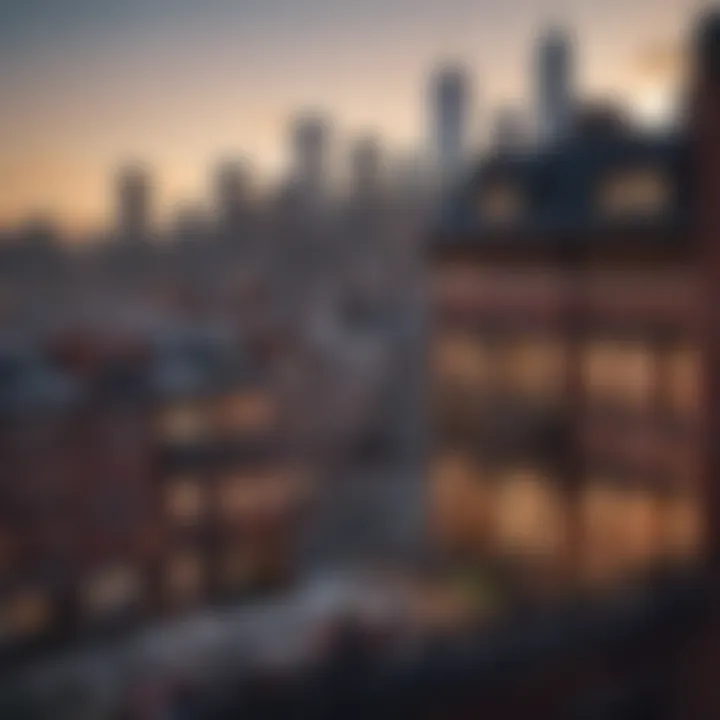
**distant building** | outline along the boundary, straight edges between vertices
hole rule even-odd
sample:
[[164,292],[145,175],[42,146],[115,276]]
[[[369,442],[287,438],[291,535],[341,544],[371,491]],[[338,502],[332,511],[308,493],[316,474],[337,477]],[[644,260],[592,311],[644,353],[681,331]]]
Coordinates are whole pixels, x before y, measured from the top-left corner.
[[315,115],[298,117],[293,123],[291,132],[292,174],[293,185],[303,202],[317,203],[323,201],[327,197],[329,176],[329,153],[330,131],[329,124],[325,118]]
[[138,165],[133,165],[121,168],[117,180],[117,232],[119,237],[124,240],[131,241],[147,240],[151,235],[152,195],[151,179],[146,169]]
[[528,129],[525,118],[525,114],[521,108],[509,106],[504,106],[498,111],[495,120],[495,125],[493,129],[492,144],[497,148],[505,150],[515,150],[523,148],[527,145],[528,137]]
[[172,231],[173,239],[183,242],[197,242],[207,238],[210,231],[210,222],[203,208],[193,203],[184,203],[177,208],[174,218]]
[[458,171],[462,163],[464,153],[467,149],[467,139],[470,98],[469,80],[466,70],[460,66],[451,65],[441,67],[432,78],[430,102],[431,122],[430,148],[433,160],[440,175],[444,179],[451,177]]
[[246,217],[249,203],[249,169],[243,161],[227,160],[220,163],[216,169],[213,182],[214,202],[218,226],[221,232],[234,234],[240,230]]
[[382,161],[380,144],[377,138],[373,136],[365,136],[358,139],[352,147],[351,152],[351,185],[353,197],[357,200],[365,200],[377,197],[380,189],[382,166]]
[[538,139],[541,144],[552,143],[567,136],[571,130],[573,105],[572,86],[572,57],[570,43],[564,32],[555,27],[542,37],[539,45],[537,59],[537,107]]

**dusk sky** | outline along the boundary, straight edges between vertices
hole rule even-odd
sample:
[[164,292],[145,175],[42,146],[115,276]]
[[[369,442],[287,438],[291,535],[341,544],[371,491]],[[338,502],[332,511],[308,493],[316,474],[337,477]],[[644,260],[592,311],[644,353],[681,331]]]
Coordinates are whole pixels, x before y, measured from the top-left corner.
[[0,222],[8,223],[36,211],[50,212],[68,227],[82,228],[105,221],[109,209],[113,168],[126,158],[139,158],[154,166],[161,205],[188,198],[204,199],[210,167],[221,155],[249,155],[261,177],[272,177],[282,170],[286,154],[288,117],[305,108],[322,108],[336,121],[341,142],[366,129],[378,131],[390,149],[402,150],[422,141],[426,123],[426,79],[435,62],[444,58],[461,58],[474,71],[477,135],[485,133],[500,102],[531,102],[532,55],[538,30],[556,21],[575,31],[579,88],[593,94],[614,90],[643,112],[660,103],[659,94],[672,87],[678,50],[688,31],[698,3],[693,0],[584,0],[561,3],[551,0],[125,0],[0,0],[0,185]]

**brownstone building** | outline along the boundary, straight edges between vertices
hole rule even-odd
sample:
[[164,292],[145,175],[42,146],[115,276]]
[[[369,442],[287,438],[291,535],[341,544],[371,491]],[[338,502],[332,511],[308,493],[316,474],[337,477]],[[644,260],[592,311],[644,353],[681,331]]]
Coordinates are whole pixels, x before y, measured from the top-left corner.
[[436,434],[430,483],[431,522],[438,545],[452,558],[479,565],[499,565],[531,593],[622,585],[663,569],[699,564],[715,555],[718,537],[717,498],[720,363],[717,306],[720,271],[720,21],[715,15],[701,24],[694,46],[694,74],[688,121],[680,131],[642,135],[618,124],[587,123],[560,143],[521,154],[504,149],[488,156],[448,204],[432,245],[433,314],[432,393]]

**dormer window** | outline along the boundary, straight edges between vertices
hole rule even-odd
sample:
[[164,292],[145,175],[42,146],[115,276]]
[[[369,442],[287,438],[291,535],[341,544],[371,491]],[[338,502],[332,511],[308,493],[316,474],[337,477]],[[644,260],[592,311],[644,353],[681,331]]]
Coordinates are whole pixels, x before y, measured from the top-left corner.
[[484,222],[495,225],[502,225],[511,223],[517,220],[521,213],[524,205],[522,192],[516,183],[507,181],[485,184],[480,190],[478,202],[481,215]]
[[648,218],[661,214],[669,207],[671,200],[671,189],[667,176],[656,168],[636,168],[613,171],[601,185],[598,201],[601,214],[607,218],[620,219],[639,219]]

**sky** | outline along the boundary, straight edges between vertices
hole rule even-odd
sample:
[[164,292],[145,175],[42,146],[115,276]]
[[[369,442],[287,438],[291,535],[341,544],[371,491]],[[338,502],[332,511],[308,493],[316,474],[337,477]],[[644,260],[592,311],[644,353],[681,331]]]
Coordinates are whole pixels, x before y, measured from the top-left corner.
[[696,0],[305,0],[0,0],[0,224],[9,224],[35,213],[49,213],[70,230],[89,229],[104,224],[111,214],[113,170],[126,160],[141,160],[153,167],[159,207],[164,211],[185,200],[206,201],[211,167],[222,156],[249,157],[259,178],[269,180],[281,174],[287,160],[289,118],[306,109],[321,110],[333,119],[338,148],[365,131],[378,132],[387,148],[400,153],[422,142],[427,128],[427,78],[438,61],[463,60],[473,72],[473,132],[478,141],[487,133],[497,108],[508,103],[532,108],[532,59],[539,31],[559,23],[573,33],[579,89],[590,95],[615,93],[644,115],[663,113],[675,83],[684,40],[699,4]]

